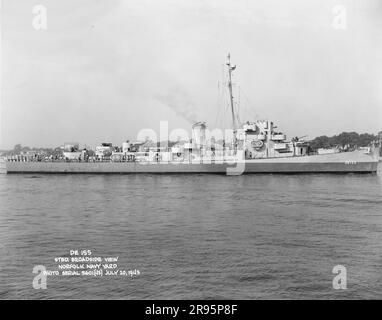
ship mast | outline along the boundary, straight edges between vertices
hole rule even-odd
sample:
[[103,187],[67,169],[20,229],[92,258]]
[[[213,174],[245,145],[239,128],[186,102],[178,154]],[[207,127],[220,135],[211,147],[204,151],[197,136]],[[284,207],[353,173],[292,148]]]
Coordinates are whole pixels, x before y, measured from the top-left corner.
[[227,63],[228,68],[228,72],[229,78],[228,85],[230,97],[230,101],[232,117],[232,128],[235,132],[236,128],[236,126],[235,115],[233,97],[232,88],[232,71],[236,69],[236,64],[235,66],[231,66],[230,58],[230,54],[229,52],[227,57],[228,59]]

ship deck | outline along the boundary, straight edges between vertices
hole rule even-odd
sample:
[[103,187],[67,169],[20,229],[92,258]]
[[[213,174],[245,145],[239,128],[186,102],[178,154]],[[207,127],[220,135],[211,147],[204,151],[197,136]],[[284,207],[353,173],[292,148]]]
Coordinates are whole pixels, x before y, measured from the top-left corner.
[[371,173],[377,171],[378,161],[378,157],[373,154],[368,154],[358,151],[340,153],[282,158],[274,158],[256,159],[233,161],[218,161],[211,159],[201,159],[190,162],[110,162],[74,162],[52,161],[5,161],[5,169],[7,173],[57,173],[118,174],[141,173],[161,173],[165,174],[176,173],[209,173],[233,175],[239,175],[245,173]]

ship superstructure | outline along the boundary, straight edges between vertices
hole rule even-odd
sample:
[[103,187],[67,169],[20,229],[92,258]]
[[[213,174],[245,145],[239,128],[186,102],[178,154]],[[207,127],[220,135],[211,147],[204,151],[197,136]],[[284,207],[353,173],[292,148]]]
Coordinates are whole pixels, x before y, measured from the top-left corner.
[[22,156],[7,158],[5,164],[7,173],[35,172],[48,173],[225,173],[229,175],[239,175],[245,173],[335,173],[357,172],[361,173],[376,172],[379,158],[379,146],[375,143],[366,148],[349,152],[342,152],[338,150],[325,154],[312,153],[308,143],[297,137],[287,140],[287,136],[283,133],[278,131],[273,121],[265,120],[248,121],[240,124],[235,112],[232,79],[232,74],[236,67],[231,64],[230,54],[226,63],[228,74],[228,88],[232,121],[232,139],[226,141],[224,137],[219,139],[211,135],[205,122],[198,122],[192,125],[192,139],[163,147],[159,141],[150,141],[124,142],[121,147],[115,147],[110,143],[104,143],[96,149],[95,154],[90,156],[87,149],[80,151],[77,144],[68,144],[64,146],[63,159],[58,160],[38,161]]

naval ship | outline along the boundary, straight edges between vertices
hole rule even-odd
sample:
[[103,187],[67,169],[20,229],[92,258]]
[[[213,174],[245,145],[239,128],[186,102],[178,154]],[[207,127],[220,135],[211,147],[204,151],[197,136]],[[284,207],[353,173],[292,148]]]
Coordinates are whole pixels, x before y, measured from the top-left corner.
[[192,140],[185,143],[159,147],[159,143],[147,148],[142,147],[143,142],[139,143],[124,142],[121,149],[113,148],[111,144],[105,143],[96,149],[95,155],[90,156],[86,150],[79,150],[78,144],[69,144],[64,147],[63,158],[57,159],[48,158],[44,159],[22,155],[5,158],[5,172],[10,173],[104,173],[124,174],[133,173],[161,173],[165,174],[176,173],[219,173],[229,175],[238,175],[250,173],[376,173],[378,164],[380,143],[375,142],[366,148],[348,151],[333,149],[323,153],[311,152],[308,142],[296,137],[288,140],[284,133],[276,131],[277,127],[273,121],[265,120],[248,121],[239,125],[235,112],[232,84],[232,75],[237,66],[232,64],[229,56],[226,64],[228,79],[227,87],[229,95],[232,123],[232,140],[215,142],[213,137],[209,140],[206,122],[195,123],[192,127]]

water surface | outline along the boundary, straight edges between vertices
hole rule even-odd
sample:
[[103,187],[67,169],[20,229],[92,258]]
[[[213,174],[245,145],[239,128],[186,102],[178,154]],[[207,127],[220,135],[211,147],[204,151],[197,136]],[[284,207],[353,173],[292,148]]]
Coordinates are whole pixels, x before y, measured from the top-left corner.
[[[61,298],[70,299],[269,299],[335,298],[354,299],[382,298],[382,172],[377,175],[247,175],[235,177],[221,175],[46,175],[38,174],[10,175],[0,174],[0,298],[47,299]],[[50,269],[55,268],[54,257],[67,256],[70,249],[91,249],[96,256],[119,256],[119,266],[128,269],[139,269],[142,275],[134,278],[125,277],[49,277],[46,291],[32,288],[34,265],[43,265]],[[347,290],[332,289],[333,267],[340,264],[347,267]]]

